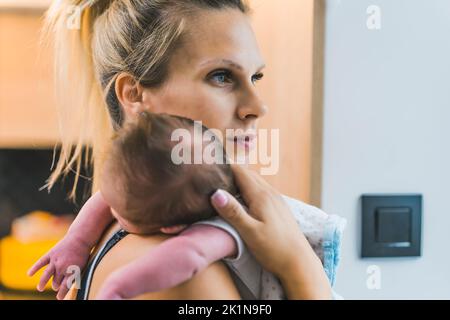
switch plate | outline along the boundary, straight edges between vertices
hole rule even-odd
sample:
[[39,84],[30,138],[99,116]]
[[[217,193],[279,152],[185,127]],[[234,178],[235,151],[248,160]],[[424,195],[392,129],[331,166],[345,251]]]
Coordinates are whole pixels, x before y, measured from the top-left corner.
[[421,256],[421,231],[422,209],[422,195],[416,194],[394,194],[390,195],[384,194],[367,194],[362,196],[362,257],[392,257]]

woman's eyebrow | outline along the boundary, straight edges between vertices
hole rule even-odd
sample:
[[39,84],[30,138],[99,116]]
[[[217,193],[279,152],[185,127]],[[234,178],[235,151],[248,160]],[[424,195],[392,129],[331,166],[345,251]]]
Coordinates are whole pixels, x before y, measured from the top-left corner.
[[[202,67],[211,64],[222,64],[227,65],[232,68],[239,69],[237,70],[243,71],[244,69],[242,66],[235,62],[231,60],[225,59],[212,59],[214,60],[209,60],[201,63],[199,66]],[[265,64],[262,65],[262,66],[257,69],[259,70],[265,68]]]

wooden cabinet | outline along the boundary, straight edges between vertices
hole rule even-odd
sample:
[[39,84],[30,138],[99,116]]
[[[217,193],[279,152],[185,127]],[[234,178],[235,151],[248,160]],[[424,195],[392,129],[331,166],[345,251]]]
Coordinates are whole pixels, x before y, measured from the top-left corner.
[[23,148],[30,147],[52,147],[58,140],[58,129],[52,77],[52,60],[50,50],[39,45],[42,12],[0,11],[0,147],[19,147]]
[[267,65],[265,72],[265,79],[259,84],[261,93],[269,108],[269,113],[262,121],[261,126],[265,128],[280,128],[280,169],[278,174],[273,176],[265,176],[266,180],[283,193],[305,201],[316,200],[320,199],[317,194],[320,190],[318,183],[320,168],[321,126],[320,128],[321,108],[321,77],[320,70],[313,72],[314,66],[320,68],[321,62],[320,52],[322,37],[320,27],[323,17],[323,0],[252,0],[251,4],[253,11],[252,18],[256,34]]

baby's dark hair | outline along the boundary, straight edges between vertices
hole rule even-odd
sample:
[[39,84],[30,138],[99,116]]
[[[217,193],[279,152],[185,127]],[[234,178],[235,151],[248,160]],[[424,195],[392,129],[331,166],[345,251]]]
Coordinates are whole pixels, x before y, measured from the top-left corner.
[[[215,140],[223,151],[223,160],[218,164],[204,164],[175,164],[172,158],[172,150],[179,142],[171,140],[173,131],[180,128],[194,133],[194,121],[186,118],[164,114],[156,114],[145,112],[140,114],[137,120],[124,126],[114,137],[109,151],[105,160],[103,177],[108,176],[107,180],[115,185],[114,189],[121,205],[117,211],[119,215],[134,225],[140,230],[147,230],[148,226],[166,227],[183,224],[189,224],[212,217],[217,214],[210,203],[210,196],[219,188],[226,190],[234,195],[237,193],[230,165],[226,161],[226,153],[216,135]],[[209,129],[202,125],[202,133]]]

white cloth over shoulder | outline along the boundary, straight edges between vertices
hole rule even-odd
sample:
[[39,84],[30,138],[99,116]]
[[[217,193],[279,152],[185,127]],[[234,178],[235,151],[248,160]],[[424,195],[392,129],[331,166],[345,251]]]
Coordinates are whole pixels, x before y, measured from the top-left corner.
[[[315,207],[289,197],[283,196],[284,199],[289,206],[299,226],[315,252],[322,262],[326,273],[332,286],[335,282],[336,270],[339,262],[341,237],[346,224],[346,220],[336,215],[330,215]],[[229,224],[220,217],[217,217],[196,223],[198,224],[208,224],[222,229],[230,233],[235,240],[238,248],[238,252],[237,256],[230,259],[224,259],[230,269],[231,269],[233,278],[240,293],[243,299],[277,300],[286,298],[279,280],[271,273],[263,269],[246,247],[242,239],[236,230]],[[333,292],[333,298],[338,299],[342,299],[340,296]]]

